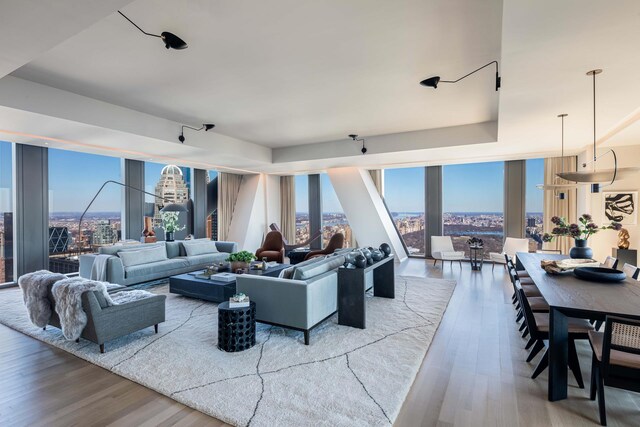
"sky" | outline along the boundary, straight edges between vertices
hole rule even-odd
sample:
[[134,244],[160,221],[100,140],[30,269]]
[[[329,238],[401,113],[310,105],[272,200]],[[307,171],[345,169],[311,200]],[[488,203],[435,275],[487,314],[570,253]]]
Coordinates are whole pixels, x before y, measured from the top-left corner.
[[12,153],[11,144],[0,140],[0,212],[11,211],[12,209],[11,191],[12,187]]

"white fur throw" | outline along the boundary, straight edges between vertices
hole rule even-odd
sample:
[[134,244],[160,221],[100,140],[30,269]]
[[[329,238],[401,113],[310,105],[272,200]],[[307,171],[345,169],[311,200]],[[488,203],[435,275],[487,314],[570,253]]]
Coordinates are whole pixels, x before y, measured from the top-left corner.
[[58,281],[67,278],[63,275],[45,270],[42,270],[26,274],[17,279],[23,294],[23,299],[32,323],[41,328],[46,327],[52,315],[51,303],[48,299],[48,293],[49,287]]
[[104,282],[93,281],[78,277],[62,279],[52,286],[52,293],[56,303],[55,308],[56,312],[59,316],[63,334],[68,340],[75,340],[79,338],[87,322],[87,316],[82,307],[82,293],[89,291],[96,291],[101,293],[109,306],[115,305],[107,291],[107,284]]
[[110,294],[115,305],[124,304],[140,300],[145,299],[154,295],[148,291],[140,290],[129,290]]

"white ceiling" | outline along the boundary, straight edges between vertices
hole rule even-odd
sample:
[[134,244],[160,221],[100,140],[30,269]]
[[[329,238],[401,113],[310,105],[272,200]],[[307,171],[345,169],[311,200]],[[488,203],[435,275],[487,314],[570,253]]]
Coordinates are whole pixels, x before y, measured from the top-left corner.
[[187,41],[189,48],[182,51],[167,51],[158,39],[144,36],[116,12],[74,36],[15,72],[16,76],[175,121],[195,125],[206,122],[217,123],[216,132],[272,147],[279,147],[339,139],[350,133],[377,135],[497,120],[498,94],[490,87],[493,76],[491,69],[472,79],[434,91],[417,85],[419,81],[434,74],[453,79],[500,56],[501,1],[452,0],[323,0],[217,1],[205,0],[137,0],[121,10],[148,32],[172,31]]
[[[111,0],[112,13],[96,22],[92,16],[73,17],[78,32],[65,41],[61,33],[50,51],[42,44],[29,55],[38,57],[14,72],[15,76],[165,119],[160,126],[131,111],[130,129],[139,123],[138,132],[118,126],[119,116],[99,117],[100,106],[91,111],[91,121],[62,105],[64,112],[41,129],[55,138],[79,140],[92,148],[75,145],[72,149],[99,152],[123,145],[140,151],[136,158],[163,156],[180,159],[186,164],[198,162],[271,173],[315,171],[337,166],[381,167],[452,163],[560,155],[560,113],[567,113],[565,139],[567,152],[576,153],[592,142],[591,82],[584,72],[597,67],[605,70],[598,78],[598,137],[614,130],[606,145],[640,145],[640,48],[640,1],[636,0],[541,0],[533,1],[424,0],[274,1],[136,0],[121,9],[148,32],[172,31],[188,41],[188,50],[167,52],[159,40],[144,36],[115,12],[118,1]],[[455,85],[441,84],[437,91],[417,85],[421,79],[439,73],[445,80],[456,78],[496,58],[501,61],[502,87],[497,94],[493,87],[493,69],[487,69]],[[42,108],[30,108],[28,114],[7,114],[0,118],[0,130],[12,130],[12,122],[24,134],[34,113],[47,114]],[[205,122],[217,123],[214,132],[191,133],[183,146],[176,139],[180,123],[195,125]],[[482,132],[460,139],[456,129],[472,123],[496,128],[496,132]],[[373,145],[366,157],[359,154],[360,147],[344,137],[351,132],[366,136]],[[25,2],[22,13],[3,19],[14,26],[29,19],[30,2]],[[64,17],[52,14],[51,25],[65,26]],[[412,134],[412,145],[402,145],[407,132],[429,130]],[[272,158],[260,147],[242,141],[273,147]],[[22,142],[39,144],[37,136],[22,137]],[[0,92],[0,105],[17,108],[4,102],[7,92]],[[38,104],[35,97],[13,104]],[[122,145],[112,141],[123,137],[123,132],[130,132]],[[221,144],[225,145],[225,156],[218,155]],[[23,39],[35,46],[37,40]],[[131,157],[124,149],[119,155]]]

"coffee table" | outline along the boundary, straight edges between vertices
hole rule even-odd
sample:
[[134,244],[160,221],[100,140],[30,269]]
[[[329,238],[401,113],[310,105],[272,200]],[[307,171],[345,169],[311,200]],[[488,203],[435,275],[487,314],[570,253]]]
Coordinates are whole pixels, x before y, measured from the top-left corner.
[[[190,297],[218,303],[228,301],[236,292],[236,284],[235,280],[231,282],[225,282],[195,277],[193,274],[186,273],[179,275],[170,277],[169,280],[170,293],[178,294]],[[279,264],[264,271],[260,270],[251,270],[243,274],[262,275],[273,277],[278,277],[281,271],[291,266],[287,264]]]

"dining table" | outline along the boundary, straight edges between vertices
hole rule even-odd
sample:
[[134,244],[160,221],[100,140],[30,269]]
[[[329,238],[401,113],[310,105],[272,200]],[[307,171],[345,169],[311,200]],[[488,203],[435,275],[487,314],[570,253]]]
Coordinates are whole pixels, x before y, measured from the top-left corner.
[[548,401],[566,400],[568,387],[568,318],[572,317],[600,321],[604,321],[607,315],[614,315],[640,319],[640,281],[629,278],[619,282],[597,282],[584,280],[577,277],[570,271],[557,274],[549,274],[541,266],[542,260],[562,260],[570,257],[558,254],[546,254],[518,252],[516,256],[516,269],[526,271],[549,305],[549,330]]

